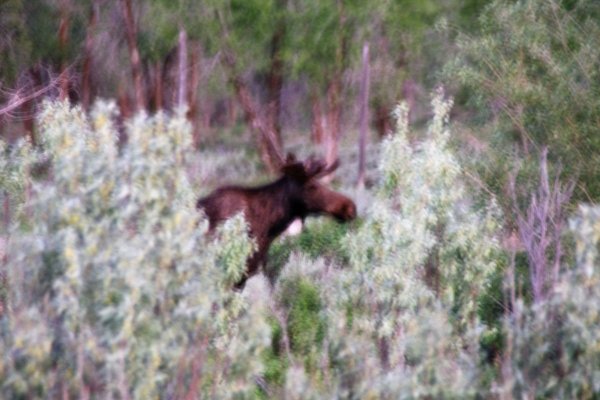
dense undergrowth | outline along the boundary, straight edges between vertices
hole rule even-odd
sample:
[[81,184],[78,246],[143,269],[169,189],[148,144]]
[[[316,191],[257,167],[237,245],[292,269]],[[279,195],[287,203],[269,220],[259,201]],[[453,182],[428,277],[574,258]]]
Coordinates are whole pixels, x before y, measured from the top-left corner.
[[[253,247],[241,215],[227,222],[215,236],[206,237],[207,223],[194,208],[195,196],[210,189],[193,184],[219,181],[221,176],[258,176],[258,168],[233,166],[228,157],[244,160],[244,154],[203,150],[200,158],[192,153],[190,129],[182,114],[139,116],[126,124],[127,141],[118,145],[113,105],[100,102],[89,116],[62,103],[47,103],[39,118],[43,143],[35,149],[25,143],[3,145],[0,176],[4,216],[0,332],[1,337],[0,392],[3,398],[300,398],[593,398],[599,395],[598,241],[600,237],[600,211],[583,205],[571,220],[576,258],[572,265],[562,265],[553,288],[542,301],[531,301],[526,258],[521,250],[511,252],[502,243],[503,219],[495,199],[468,186],[459,159],[450,146],[449,101],[437,92],[432,103],[434,116],[428,129],[416,143],[410,143],[406,107],[397,108],[398,129],[381,144],[372,188],[363,190],[341,187],[358,200],[360,219],[345,226],[325,219],[309,220],[300,236],[282,238],[271,250],[266,275],[251,279],[241,294],[230,289],[244,268],[244,260]],[[350,182],[343,169],[339,181]]]

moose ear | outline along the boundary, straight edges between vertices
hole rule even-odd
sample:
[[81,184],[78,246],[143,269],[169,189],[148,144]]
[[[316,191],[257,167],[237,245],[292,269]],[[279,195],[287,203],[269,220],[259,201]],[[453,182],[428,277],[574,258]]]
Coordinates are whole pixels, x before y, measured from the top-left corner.
[[290,152],[288,152],[286,158],[285,164],[291,164],[296,162],[297,160],[296,156],[294,153]]
[[[289,161],[281,167],[281,171],[284,175],[289,177],[295,180],[304,183],[308,178],[303,163],[293,161],[289,162]],[[287,159],[290,160],[289,154]]]

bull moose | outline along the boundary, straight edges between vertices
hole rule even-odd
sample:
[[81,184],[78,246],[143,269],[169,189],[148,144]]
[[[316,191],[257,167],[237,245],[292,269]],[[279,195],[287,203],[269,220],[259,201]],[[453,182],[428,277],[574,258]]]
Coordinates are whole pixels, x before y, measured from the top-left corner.
[[218,224],[240,212],[243,212],[249,226],[250,236],[256,241],[257,249],[247,260],[245,274],[235,286],[238,290],[243,288],[247,279],[258,272],[259,267],[265,263],[268,250],[273,240],[283,232],[297,218],[304,218],[309,215],[329,215],[341,222],[353,220],[357,215],[355,203],[349,198],[326,187],[319,179],[333,172],[339,166],[337,161],[329,165],[320,159],[310,158],[304,162],[297,161],[293,155],[289,155],[281,170],[282,177],[271,183],[257,187],[226,186],[217,189],[209,195],[197,201],[196,207],[203,210],[209,221],[209,231],[213,231]]

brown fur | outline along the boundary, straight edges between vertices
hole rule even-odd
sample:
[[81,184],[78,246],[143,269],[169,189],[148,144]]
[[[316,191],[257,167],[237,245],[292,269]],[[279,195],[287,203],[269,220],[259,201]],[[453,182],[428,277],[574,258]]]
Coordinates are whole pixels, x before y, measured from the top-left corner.
[[356,206],[351,199],[326,187],[318,181],[319,178],[330,173],[337,167],[337,162],[327,168],[322,161],[311,159],[303,163],[295,162],[294,156],[288,156],[288,161],[282,168],[282,177],[272,183],[254,188],[231,186],[221,187],[208,196],[197,201],[197,208],[203,209],[209,220],[209,230],[213,231],[219,223],[243,211],[250,228],[250,234],[256,242],[258,250],[249,257],[244,277],[236,284],[236,288],[242,288],[248,278],[256,273],[261,265],[265,262],[270,244],[278,236],[297,218],[304,218],[309,215],[325,214],[332,216],[342,223],[356,218]]

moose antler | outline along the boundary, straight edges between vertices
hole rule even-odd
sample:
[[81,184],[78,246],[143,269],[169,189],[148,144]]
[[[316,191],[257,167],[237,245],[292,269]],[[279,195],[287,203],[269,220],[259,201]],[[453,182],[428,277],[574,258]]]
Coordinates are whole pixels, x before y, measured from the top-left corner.
[[305,182],[314,179],[319,179],[332,173],[339,165],[339,160],[334,161],[331,165],[327,165],[323,159],[315,157],[314,155],[310,156],[306,161],[302,162],[298,161],[293,153],[288,153],[287,155],[285,164],[281,168],[281,172],[284,174],[292,177],[299,181]]
[[324,160],[317,158],[312,154],[303,164],[306,175],[309,179],[314,177],[321,172],[326,168],[326,164]]
[[[311,174],[311,179],[320,179],[334,172],[339,166],[339,158],[329,165],[326,164],[324,160],[316,160],[317,165],[315,166],[315,170],[314,174]],[[308,172],[308,167],[307,170]]]

